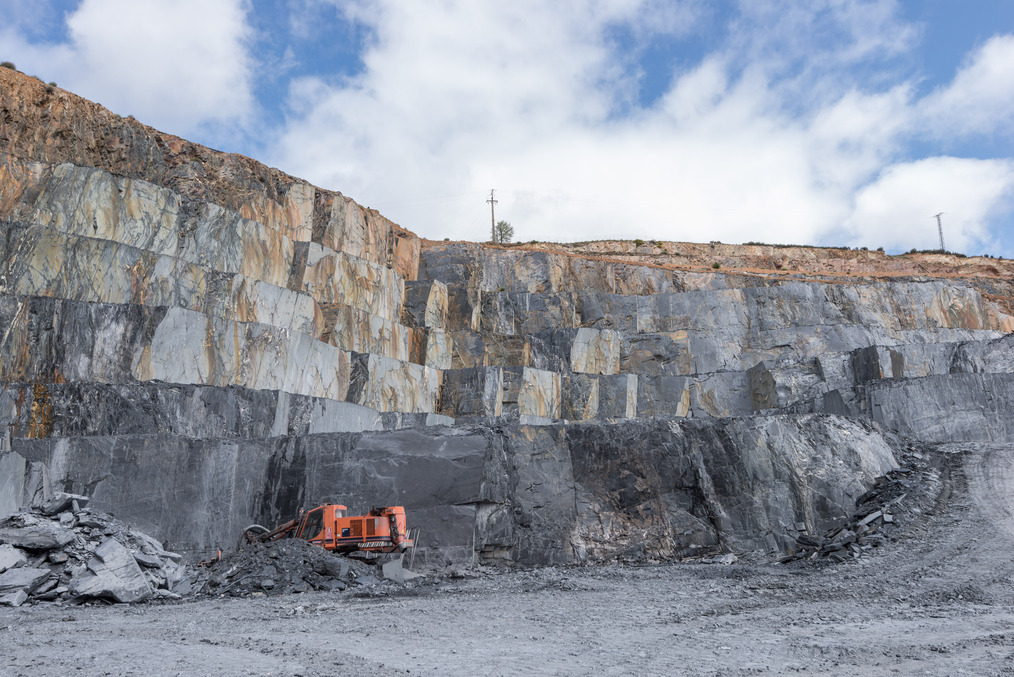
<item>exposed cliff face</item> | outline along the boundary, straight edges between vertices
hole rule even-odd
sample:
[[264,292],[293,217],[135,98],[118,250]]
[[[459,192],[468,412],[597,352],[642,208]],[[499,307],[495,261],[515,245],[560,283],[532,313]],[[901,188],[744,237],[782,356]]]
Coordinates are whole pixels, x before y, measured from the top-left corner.
[[875,477],[892,467],[899,443],[1009,438],[1014,366],[1008,333],[1014,329],[1010,262],[971,259],[945,277],[950,260],[814,249],[681,244],[494,247],[463,243],[428,243],[339,193],[320,189],[243,157],[219,153],[159,132],[14,72],[0,68],[0,422],[7,426],[0,466],[7,469],[0,493],[6,508],[56,487],[89,495],[98,509],[110,510],[192,554],[232,543],[243,525],[280,521],[302,506],[332,498],[363,509],[376,504],[403,504],[424,534],[425,556],[437,563],[481,554],[537,563],[629,556],[686,556],[718,549],[784,549],[796,528],[819,529],[845,515]]

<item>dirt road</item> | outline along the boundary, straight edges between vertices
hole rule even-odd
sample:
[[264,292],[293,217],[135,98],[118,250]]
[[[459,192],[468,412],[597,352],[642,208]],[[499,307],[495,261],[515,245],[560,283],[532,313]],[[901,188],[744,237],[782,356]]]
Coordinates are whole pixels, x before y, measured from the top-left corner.
[[781,564],[750,555],[731,565],[587,566],[432,576],[404,587],[383,585],[354,593],[293,595],[271,598],[211,599],[160,606],[110,607],[37,607],[0,610],[0,675],[437,675],[683,675],[823,674],[840,675],[1014,675],[1014,449],[1009,445],[951,445],[927,455],[928,466],[911,496],[895,541],[862,558],[837,565]]

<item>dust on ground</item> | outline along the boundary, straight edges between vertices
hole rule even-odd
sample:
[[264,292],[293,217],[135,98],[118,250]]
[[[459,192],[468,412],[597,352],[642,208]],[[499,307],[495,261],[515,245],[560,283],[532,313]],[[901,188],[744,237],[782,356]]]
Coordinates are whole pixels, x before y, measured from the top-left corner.
[[351,675],[741,675],[768,674],[895,675],[1014,675],[1014,446],[957,444],[936,448],[927,457],[928,469],[914,490],[912,507],[887,544],[839,564],[806,560],[781,564],[771,558],[745,554],[734,564],[607,565],[494,570],[483,568],[432,575],[400,585],[387,582],[349,586],[345,591],[242,597],[213,597],[192,601],[110,606],[43,605],[0,610],[0,675]]

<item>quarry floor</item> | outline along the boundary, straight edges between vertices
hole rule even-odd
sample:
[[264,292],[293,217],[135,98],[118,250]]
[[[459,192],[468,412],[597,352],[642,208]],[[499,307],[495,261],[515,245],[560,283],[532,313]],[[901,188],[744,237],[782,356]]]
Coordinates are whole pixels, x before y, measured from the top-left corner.
[[731,565],[692,563],[651,566],[612,565],[493,571],[487,569],[424,577],[404,586],[386,585],[343,593],[207,599],[166,605],[61,607],[43,605],[0,610],[0,675],[279,675],[721,675],[788,674],[870,675],[1014,675],[1014,447],[1007,445],[951,445],[933,452],[939,478],[925,488],[924,510],[908,519],[895,541],[862,558],[837,565],[795,563],[784,565],[761,557],[745,557]]

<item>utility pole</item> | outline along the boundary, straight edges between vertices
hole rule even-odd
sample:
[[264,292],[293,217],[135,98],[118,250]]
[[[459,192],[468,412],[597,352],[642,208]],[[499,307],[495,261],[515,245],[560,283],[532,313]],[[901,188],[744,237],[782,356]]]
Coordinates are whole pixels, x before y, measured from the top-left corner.
[[498,201],[494,197],[494,190],[496,190],[491,188],[490,197],[487,201],[491,206],[491,242],[496,243],[496,232],[494,210],[494,206]]
[[941,218],[943,212],[936,214],[934,218],[936,218],[938,226],[938,231],[940,242],[940,249],[941,253],[946,251],[943,238]]

